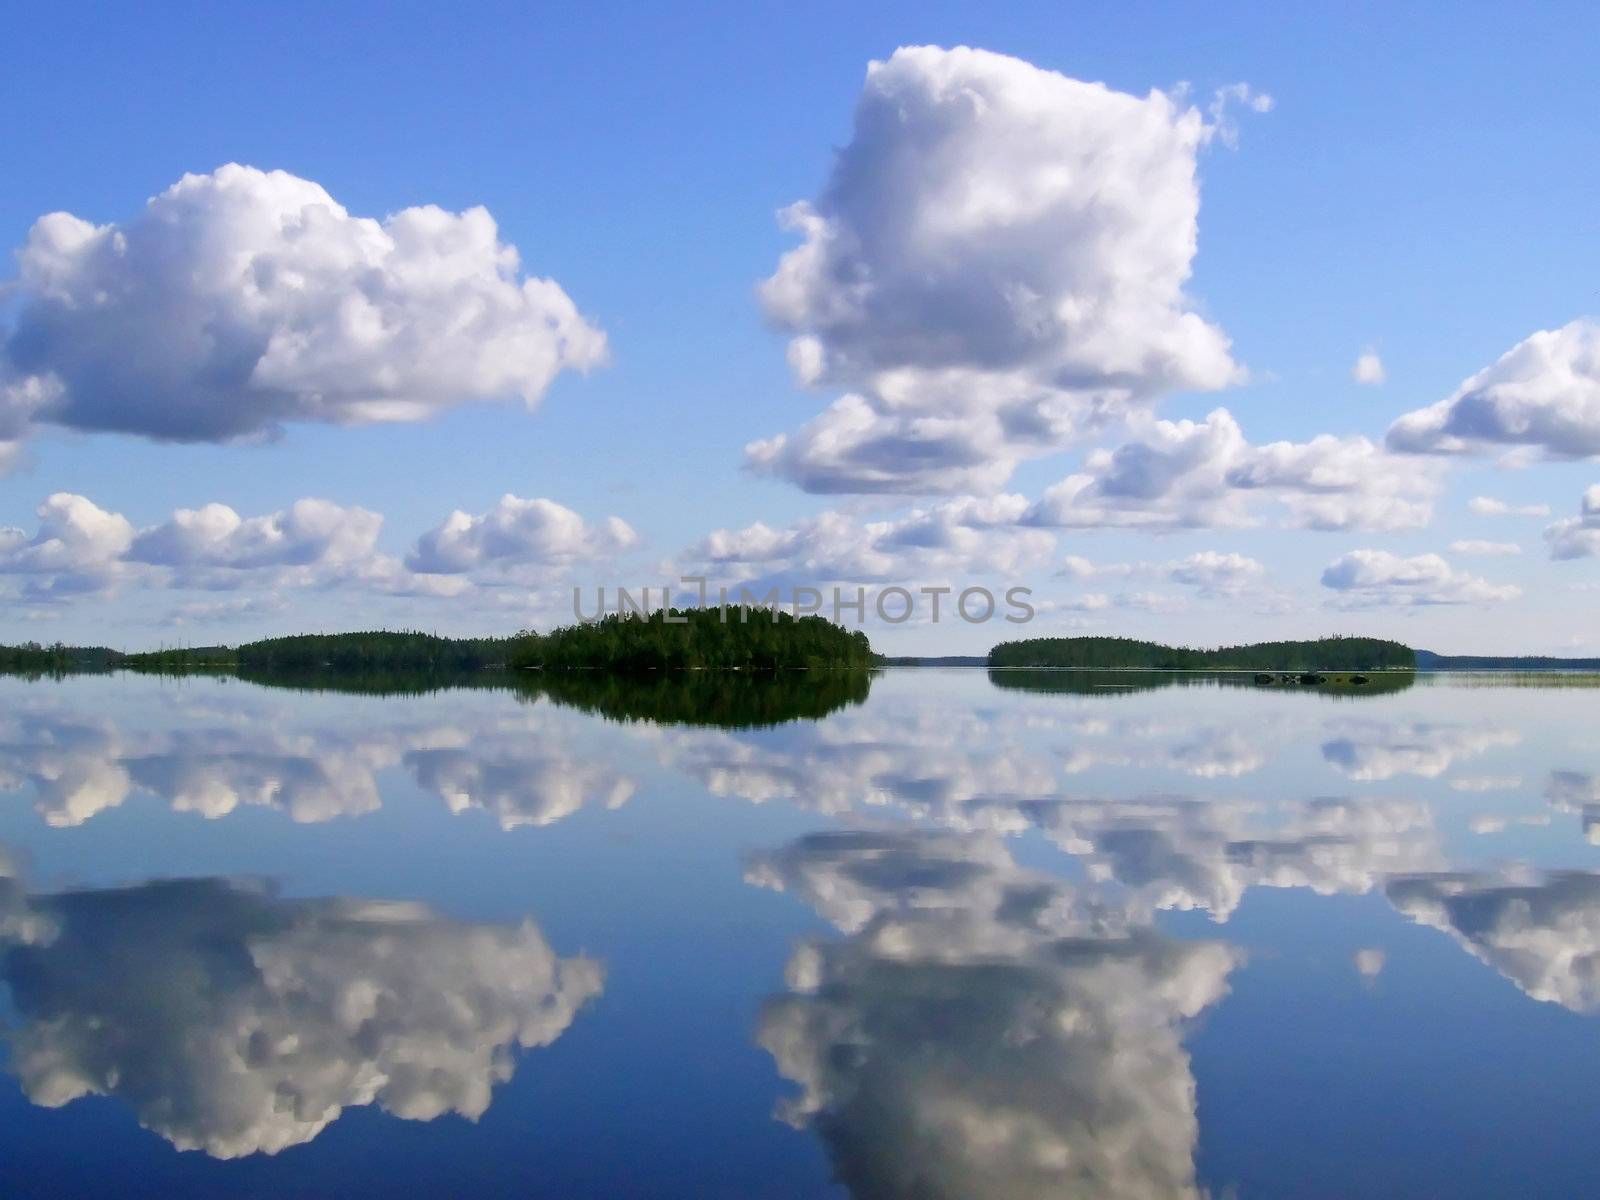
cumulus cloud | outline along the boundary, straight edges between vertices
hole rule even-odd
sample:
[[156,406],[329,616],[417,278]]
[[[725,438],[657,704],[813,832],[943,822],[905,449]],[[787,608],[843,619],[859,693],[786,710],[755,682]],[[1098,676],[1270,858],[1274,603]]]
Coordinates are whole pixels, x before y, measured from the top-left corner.
[[1236,553],[1221,553],[1213,551],[1204,551],[1192,555],[1172,565],[1169,577],[1175,582],[1195,587],[1206,593],[1231,594],[1258,583],[1265,575],[1266,567],[1255,559]]
[[1502,873],[1443,873],[1396,879],[1388,885],[1388,896],[1397,909],[1418,923],[1444,931],[1473,956],[1485,962],[1533,998],[1589,1015],[1600,1010],[1600,876],[1583,870],[1517,874],[1510,870]]
[[35,509],[40,525],[32,536],[19,529],[0,526],[0,574],[25,575],[24,596],[57,596],[99,591],[111,586],[122,573],[122,561],[135,540],[132,524],[120,514],[108,512],[84,497],[68,493],[54,493]]
[[0,528],[0,575],[21,575],[23,596],[64,599],[132,583],[150,587],[230,589],[348,585],[374,592],[409,595],[454,595],[464,586],[455,580],[411,572],[375,547],[384,518],[377,513],[316,498],[300,499],[278,512],[246,518],[224,504],[212,503],[197,509],[179,509],[164,523],[136,532],[125,516],[107,511],[81,496],[58,492],[38,507],[39,529],[31,536],[20,530]]
[[353,564],[372,553],[383,521],[382,515],[357,507],[343,507],[323,499],[299,499],[282,511],[246,519],[226,505],[214,502],[197,509],[178,509],[167,522],[141,532],[131,546],[130,561],[187,569],[204,568],[247,569],[267,567]]
[[683,561],[712,572],[733,570],[788,577],[807,584],[836,581],[901,580],[936,574],[963,575],[1021,571],[1045,564],[1054,549],[1054,536],[1047,531],[1019,526],[1029,503],[1021,496],[1003,494],[991,497],[967,497],[914,508],[890,518],[866,521],[845,512],[830,511],[778,528],[759,523],[736,530],[716,530],[687,551]]
[[475,1120],[489,1108],[493,1087],[512,1077],[516,1050],[552,1044],[602,989],[603,968],[591,959],[558,957],[532,922],[503,927],[455,922],[414,903],[340,899],[286,899],[257,884],[222,879],[199,879],[29,897],[28,906],[49,932],[10,944],[0,961],[17,1018],[8,1031],[10,1068],[31,1102],[54,1108],[91,1093],[114,1096],[146,1127],[177,1146],[226,1159],[310,1142],[347,1107],[374,1104],[396,1117],[427,1121],[452,1112]]
[[1383,362],[1375,350],[1368,348],[1359,355],[1351,371],[1351,377],[1355,383],[1370,386],[1380,385],[1386,381],[1386,372]]
[[1586,489],[1580,501],[1580,510],[1577,516],[1560,520],[1548,527],[1545,532],[1551,558],[1562,560],[1600,556],[1600,483]]
[[1280,442],[1252,446],[1228,410],[1218,408],[1202,422],[1154,420],[1135,422],[1133,439],[1113,449],[1096,449],[1086,457],[1083,469],[1047,489],[1024,519],[1032,525],[1072,528],[1128,528],[1159,532],[1209,528],[1242,528],[1261,523],[1253,508],[1259,500],[1278,505],[1282,525],[1326,531],[1411,529],[1428,523],[1438,486],[1436,474],[1390,454],[1364,437],[1321,435],[1305,443]]
[[607,557],[638,545],[638,535],[626,522],[614,516],[592,525],[571,509],[545,498],[524,499],[507,493],[487,512],[475,515],[456,510],[438,526],[421,536],[405,560],[409,568],[420,573],[457,574],[483,568],[559,567]]
[[[560,572],[582,562],[602,560],[638,544],[636,533],[617,516],[593,524],[553,501],[506,496],[489,512],[475,516],[458,511],[418,539],[404,561],[377,548],[384,517],[367,509],[316,498],[298,499],[279,511],[248,517],[219,502],[175,511],[168,520],[137,532],[124,516],[101,509],[85,497],[62,493],[49,497],[40,507],[37,532],[0,527],[0,578],[16,577],[22,597],[63,599],[129,584],[149,588],[272,591],[331,586],[380,595],[443,597],[461,596],[479,582],[493,583]],[[250,610],[214,604],[180,605],[173,616],[187,621],[222,618]]]
[[1468,509],[1476,515],[1496,516],[1544,517],[1550,515],[1550,506],[1541,504],[1516,506],[1500,499],[1482,496],[1472,497],[1468,504]]
[[818,1132],[844,1185],[855,1195],[951,1197],[981,1195],[1010,1200],[1051,1194],[1198,1200],[1194,1163],[1197,1134],[1192,1073],[1182,1043],[1185,1023],[1221,999],[1238,955],[1217,942],[1173,940],[1055,879],[1023,871],[993,844],[933,833],[817,835],[749,865],[752,882],[800,894],[850,934],[843,942],[811,942],[798,949],[787,968],[791,993],[767,1002],[757,1037],[800,1092],[779,1105],[779,1117]]
[[1207,550],[1192,554],[1182,559],[1160,562],[1153,561],[1096,563],[1080,555],[1069,555],[1064,559],[1058,575],[1079,582],[1115,580],[1162,580],[1195,588],[1200,594],[1210,596],[1231,596],[1261,584],[1266,575],[1266,566],[1254,558],[1237,553]]
[[1493,364],[1464,381],[1452,395],[1428,407],[1403,415],[1389,429],[1388,443],[1394,450],[1413,453],[1464,454],[1502,446],[1529,447],[1559,460],[1600,456],[1600,322],[1580,318],[1557,330],[1538,331],[1514,347]]
[[1405,557],[1383,550],[1359,549],[1346,554],[1328,565],[1321,575],[1322,585],[1341,593],[1359,604],[1406,606],[1497,603],[1513,600],[1523,594],[1517,585],[1495,585],[1482,578],[1455,569],[1437,553]]
[[1478,539],[1456,540],[1450,544],[1450,552],[1462,555],[1485,557],[1509,557],[1522,555],[1522,547],[1516,542],[1501,542]]
[[801,431],[750,445],[750,464],[817,492],[936,492],[997,487],[1020,458],[1052,451],[1082,431],[1172,390],[1221,388],[1241,377],[1224,334],[1200,315],[1184,292],[1196,247],[1198,152],[1218,131],[1200,111],[1158,91],[1134,97],[978,49],[911,47],[870,65],[851,134],[818,198],[785,209],[783,221],[803,238],[760,288],[769,319],[794,334],[788,358],[801,384],[848,389]]
[[406,209],[381,220],[352,216],[315,182],[231,163],[210,174],[185,176],[122,224],[98,225],[60,211],[38,219],[18,254],[17,311],[0,347],[0,441],[41,423],[178,441],[218,441],[274,435],[285,423],[303,421],[345,425],[422,419],[462,402],[520,397],[532,407],[561,370],[588,368],[604,360],[605,340],[553,280],[524,276],[516,248],[500,242],[495,221],[482,207],[455,214],[431,206]]

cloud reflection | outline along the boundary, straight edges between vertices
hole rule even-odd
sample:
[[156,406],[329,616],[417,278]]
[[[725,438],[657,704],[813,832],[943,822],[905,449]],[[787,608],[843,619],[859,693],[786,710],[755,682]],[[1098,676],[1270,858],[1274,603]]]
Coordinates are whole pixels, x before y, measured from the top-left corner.
[[1521,872],[1510,868],[1497,872],[1451,872],[1395,879],[1388,886],[1388,896],[1397,909],[1415,921],[1449,933],[1464,949],[1499,972],[1534,999],[1555,1003],[1579,1013],[1600,1013],[1600,875],[1588,871]]
[[139,1123],[182,1149],[198,1149],[219,1158],[274,1152],[311,1140],[348,1106],[375,1104],[399,1118],[428,1121],[450,1112],[475,1120],[488,1108],[493,1087],[511,1078],[516,1050],[551,1044],[569,1027],[579,1009],[603,990],[603,970],[593,959],[558,957],[533,923],[500,927],[454,921],[415,903],[349,899],[288,899],[257,883],[224,879],[194,879],[24,897],[15,877],[0,878],[0,970],[19,1019],[9,1033],[11,1070],[32,1102],[53,1108],[89,1094],[112,1095],[130,1106]]
[[383,711],[384,720],[345,729],[319,721],[299,704],[260,701],[252,695],[242,703],[158,713],[154,721],[85,719],[72,710],[41,706],[0,716],[0,789],[32,788],[39,813],[53,827],[75,826],[122,804],[136,788],[154,794],[178,810],[214,820],[248,807],[277,809],[297,823],[316,823],[378,811],[382,803],[380,772],[397,768],[407,771],[418,786],[442,799],[453,813],[488,810],[503,829],[553,823],[591,804],[615,808],[634,794],[635,780],[605,760],[585,758],[573,744],[570,725],[519,706],[495,706],[469,717],[429,720],[411,707]]
[[757,1038],[800,1092],[780,1105],[779,1116],[820,1133],[842,1182],[861,1200],[978,1196],[1003,1199],[1057,1195],[1140,1198],[1197,1197],[1195,1084],[1182,1043],[1183,1024],[1222,998],[1239,954],[1220,943],[1170,940],[1115,906],[1053,878],[1022,870],[993,840],[906,831],[815,835],[749,864],[748,877],[760,885],[798,893],[849,935],[840,942],[814,941],[799,948],[788,966],[790,993],[766,1004]]

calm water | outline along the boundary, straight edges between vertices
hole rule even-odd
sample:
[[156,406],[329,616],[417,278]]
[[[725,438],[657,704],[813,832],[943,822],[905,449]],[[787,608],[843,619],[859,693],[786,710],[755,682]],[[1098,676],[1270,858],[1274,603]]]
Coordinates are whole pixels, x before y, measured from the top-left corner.
[[218,679],[0,680],[0,1195],[117,1196],[985,1197],[1551,1196],[1595,1195],[1600,1111],[1600,689],[1503,687],[1457,676],[1354,698],[1207,685],[1085,687],[1081,678],[893,670],[796,698],[711,679],[636,695],[603,686],[555,696],[472,689],[389,697],[313,693]]

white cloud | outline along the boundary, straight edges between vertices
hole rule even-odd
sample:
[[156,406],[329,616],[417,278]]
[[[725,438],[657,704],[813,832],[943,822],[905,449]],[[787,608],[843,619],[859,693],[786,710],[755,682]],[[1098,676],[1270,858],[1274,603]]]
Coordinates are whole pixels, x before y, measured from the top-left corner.
[[1586,489],[1581,499],[1579,515],[1557,521],[1546,529],[1545,537],[1549,544],[1551,558],[1564,560],[1600,556],[1600,483]]
[[1322,572],[1322,586],[1344,593],[1360,602],[1382,605],[1425,605],[1505,602],[1519,597],[1522,590],[1514,585],[1494,585],[1482,578],[1455,570],[1437,553],[1403,557],[1387,551],[1360,548],[1337,559]]
[[592,525],[574,511],[547,498],[525,499],[507,493],[486,513],[475,515],[456,510],[443,523],[421,536],[405,561],[412,570],[425,573],[456,574],[485,568],[562,567],[578,562],[605,558],[638,545],[638,536],[627,523],[614,516]]
[[1054,549],[1054,536],[1045,530],[1022,528],[1019,523],[1028,506],[1024,497],[1004,494],[987,498],[965,497],[913,509],[888,519],[868,521],[834,510],[777,529],[759,522],[739,530],[715,530],[685,554],[685,562],[713,572],[742,568],[757,574],[782,575],[809,585],[837,581],[912,580],[937,574],[966,575],[1023,571],[1046,563]]
[[1205,592],[1225,594],[1233,593],[1259,582],[1267,572],[1265,566],[1255,559],[1236,553],[1221,553],[1213,551],[1204,551],[1192,555],[1172,565],[1169,574],[1172,581],[1198,588]]
[[991,489],[1002,484],[1018,459],[1054,450],[1085,429],[1174,389],[1218,389],[1241,377],[1222,332],[1199,315],[1184,292],[1196,247],[1196,154],[1217,130],[1201,113],[1156,90],[1141,98],[1043,70],[1024,61],[970,48],[913,47],[870,65],[849,141],[818,199],[787,208],[783,220],[804,238],[760,289],[767,315],[795,335],[788,357],[801,384],[849,389],[797,434],[751,444],[750,464],[818,492],[920,492]]
[[1366,980],[1376,979],[1387,963],[1387,954],[1382,948],[1367,947],[1356,950],[1352,956],[1352,962],[1359,975]]
[[214,502],[197,509],[179,509],[163,524],[139,533],[128,556],[130,561],[184,569],[222,568],[244,570],[267,567],[347,566],[372,554],[383,522],[382,515],[357,507],[346,508],[325,500],[312,498],[297,500],[281,512],[245,519],[228,506]]
[[1452,542],[1449,547],[1452,553],[1469,556],[1490,557],[1505,557],[1518,556],[1523,553],[1521,545],[1513,542],[1501,542],[1478,539],[1465,539]]
[[8,1065],[32,1103],[55,1108],[87,1094],[113,1095],[128,1105],[139,1123],[177,1146],[226,1159],[308,1143],[348,1107],[375,1103],[397,1118],[428,1121],[451,1112],[476,1120],[489,1106],[493,1087],[511,1078],[517,1050],[554,1043],[604,984],[601,965],[587,958],[559,958],[532,922],[503,927],[455,922],[412,902],[281,898],[258,884],[202,878],[28,899],[28,908],[49,924],[49,933],[10,947],[4,961],[13,1009]]
[[[136,533],[125,517],[101,509],[86,498],[63,493],[49,497],[41,507],[38,533],[0,527],[0,576],[21,576],[23,596],[61,599],[132,583],[148,589],[262,590],[334,587],[380,595],[448,597],[466,594],[475,584],[516,577],[523,568],[546,574],[607,557],[637,544],[637,534],[616,516],[594,525],[555,502],[506,496],[489,512],[475,517],[458,511],[418,540],[406,563],[376,548],[384,518],[371,510],[313,498],[299,499],[276,513],[247,517],[218,502],[176,511],[167,521]],[[189,620],[198,619],[199,611],[189,608]]]
[[1116,579],[1160,579],[1193,587],[1205,594],[1233,594],[1261,581],[1266,573],[1266,567],[1259,561],[1239,553],[1208,550],[1167,562],[1147,562],[1095,563],[1079,555],[1067,555],[1058,574],[1077,581]]
[[23,594],[33,596],[64,596],[104,590],[120,576],[121,562],[135,539],[133,527],[123,515],[105,511],[84,497],[68,493],[54,493],[36,508],[40,526],[32,536],[16,528],[0,528],[0,574],[27,575]]
[[1383,384],[1386,380],[1386,371],[1381,359],[1374,349],[1368,348],[1359,355],[1351,371],[1352,380],[1360,385],[1374,386]]
[[1248,442],[1230,412],[1218,408],[1202,422],[1151,420],[1134,423],[1135,438],[1112,450],[1100,449],[1088,454],[1083,470],[1048,488],[1026,518],[1030,524],[1072,528],[1132,528],[1158,532],[1207,528],[1241,528],[1260,523],[1251,506],[1258,499],[1279,505],[1281,525],[1327,531],[1367,530],[1382,531],[1423,527],[1430,519],[1438,482],[1436,473],[1389,454],[1364,437],[1320,435],[1305,443],[1279,442],[1256,446]]
[[1558,329],[1537,332],[1514,347],[1493,364],[1464,381],[1452,395],[1431,406],[1404,415],[1393,424],[1387,437],[1391,449],[1412,453],[1466,454],[1498,446],[1518,446],[1541,450],[1551,458],[1586,458],[1600,455],[1600,323],[1582,318]]
[[1468,504],[1468,509],[1476,515],[1489,516],[1549,517],[1551,511],[1548,505],[1540,504],[1516,506],[1500,499],[1482,496],[1472,497]]
[[272,435],[286,422],[305,421],[345,425],[422,419],[461,402],[519,397],[534,406],[560,370],[589,368],[605,358],[605,340],[553,280],[523,277],[516,249],[499,241],[494,219],[480,207],[456,215],[432,206],[406,209],[380,221],[352,216],[315,183],[285,173],[229,164],[208,175],[187,175],[123,224],[96,226],[64,212],[39,218],[19,253],[18,312],[0,347],[0,439],[14,436],[9,426],[48,423],[179,441],[216,441]]

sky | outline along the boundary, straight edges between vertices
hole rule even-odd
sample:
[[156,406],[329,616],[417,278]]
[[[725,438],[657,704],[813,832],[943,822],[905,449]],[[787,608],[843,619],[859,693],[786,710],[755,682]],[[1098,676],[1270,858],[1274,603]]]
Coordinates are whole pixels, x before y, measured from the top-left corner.
[[[570,623],[575,605],[695,578],[805,603],[865,592],[868,635],[888,653],[978,653],[1010,637],[1118,633],[1202,645],[1337,633],[1381,634],[1441,652],[1600,654],[1600,165],[1592,55],[1600,12],[1573,3],[1515,15],[1491,4],[1386,6],[941,5],[229,6],[13,5],[0,101],[11,116],[0,165],[0,640],[198,646],[286,632],[381,627],[491,634]],[[957,596],[980,587],[1000,600],[987,622],[952,615]],[[1026,587],[1027,622],[1003,598]]]

